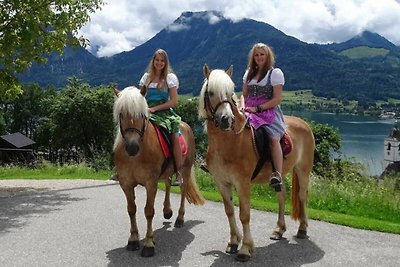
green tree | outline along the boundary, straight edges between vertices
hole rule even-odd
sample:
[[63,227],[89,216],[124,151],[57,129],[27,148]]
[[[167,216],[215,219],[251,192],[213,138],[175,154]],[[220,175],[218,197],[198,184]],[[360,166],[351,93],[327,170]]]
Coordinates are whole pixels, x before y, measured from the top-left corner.
[[74,149],[87,159],[92,159],[97,153],[106,151],[111,152],[113,141],[113,135],[114,127],[112,115],[113,99],[112,90],[108,87],[91,88],[88,84],[77,84],[75,79],[71,79],[72,84],[67,86],[64,90],[60,91],[55,99],[54,97],[50,107],[49,118],[42,118],[38,133],[42,134],[37,138],[43,141],[47,135],[53,139],[48,144],[52,151],[56,151],[60,149],[67,151]]
[[12,133],[13,132],[20,132],[30,138],[32,138],[39,119],[42,115],[42,107],[41,103],[44,98],[44,92],[41,88],[36,85],[28,85],[23,87],[25,91],[15,99],[10,106],[8,112],[9,120],[8,131]]
[[337,128],[333,128],[327,124],[318,124],[314,122],[311,122],[310,125],[313,131],[316,146],[314,154],[314,170],[318,175],[326,174],[327,170],[332,166],[332,162],[331,158],[332,152],[338,152],[341,147],[341,143],[342,139]]
[[204,158],[207,147],[207,136],[203,129],[203,121],[199,120],[198,115],[198,102],[199,102],[197,97],[193,98],[186,100],[180,102],[176,108],[176,112],[181,116],[182,120],[186,122],[191,127],[195,137],[196,153],[196,157],[201,159]]
[[86,40],[82,37],[77,37],[77,31],[90,20],[90,13],[93,13],[103,5],[103,0],[61,0],[57,1],[45,0],[5,0],[0,2],[0,100],[12,99],[23,91],[16,74],[25,72],[33,62],[42,63],[46,62],[46,54],[56,51],[61,54],[65,46],[69,46],[86,45]]
[[0,113],[0,135],[3,135],[5,133],[6,129],[6,125],[4,117],[2,113]]

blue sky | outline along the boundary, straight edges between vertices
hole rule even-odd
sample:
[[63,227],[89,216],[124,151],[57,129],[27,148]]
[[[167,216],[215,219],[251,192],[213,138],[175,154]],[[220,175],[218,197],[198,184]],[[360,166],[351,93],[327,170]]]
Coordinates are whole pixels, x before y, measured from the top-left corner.
[[237,21],[244,18],[248,18],[267,23],[289,35],[293,36],[300,40],[310,43],[322,43],[343,42],[366,30],[378,33],[396,45],[400,46],[400,0],[134,0],[104,0],[105,4],[102,9],[91,15],[91,21],[80,30],[81,34],[91,42],[88,50],[100,57],[113,55],[124,51],[128,51],[147,41],[164,28],[168,26],[185,11],[197,11],[216,10],[221,12],[226,18]]

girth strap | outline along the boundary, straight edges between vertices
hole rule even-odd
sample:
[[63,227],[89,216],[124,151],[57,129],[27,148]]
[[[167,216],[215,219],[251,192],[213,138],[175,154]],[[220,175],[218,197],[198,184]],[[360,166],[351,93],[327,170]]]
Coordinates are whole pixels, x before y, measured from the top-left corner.
[[253,180],[259,173],[267,160],[270,160],[272,167],[273,172],[277,171],[276,170],[271,156],[271,152],[270,143],[269,141],[271,137],[268,134],[263,128],[264,127],[259,127],[258,129],[254,131],[255,133],[254,137],[257,149],[259,155],[259,159],[255,168],[252,175],[251,180]]

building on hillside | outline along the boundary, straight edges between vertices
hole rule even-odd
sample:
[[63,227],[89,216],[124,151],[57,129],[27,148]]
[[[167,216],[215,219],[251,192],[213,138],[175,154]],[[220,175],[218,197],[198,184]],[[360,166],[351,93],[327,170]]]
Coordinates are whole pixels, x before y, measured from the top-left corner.
[[23,162],[25,163],[33,161],[35,158],[33,148],[33,144],[37,143],[24,135],[18,132],[14,133],[0,136],[0,164],[9,163],[14,163]]

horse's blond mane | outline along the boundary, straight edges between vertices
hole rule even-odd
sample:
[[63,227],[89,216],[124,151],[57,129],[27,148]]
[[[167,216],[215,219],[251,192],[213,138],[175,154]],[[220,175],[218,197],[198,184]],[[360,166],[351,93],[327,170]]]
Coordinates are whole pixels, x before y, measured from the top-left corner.
[[140,94],[140,90],[133,86],[129,86],[131,87],[127,87],[120,92],[114,103],[113,112],[113,117],[116,124],[116,128],[117,134],[114,144],[114,150],[122,138],[119,127],[119,123],[120,115],[126,116],[130,116],[134,118],[139,118],[144,116],[147,117],[149,116],[148,110],[148,106],[145,98]]
[[140,90],[134,86],[130,86],[122,90],[117,98],[114,103],[113,116],[114,120],[118,125],[119,119],[120,114],[132,116],[132,117],[136,118],[144,116],[148,117],[148,106],[146,101],[144,97],[140,94]]
[[236,88],[230,76],[223,70],[219,69],[212,70],[210,74],[207,80],[206,78],[201,90],[199,98],[199,103],[198,112],[199,118],[206,118],[206,111],[204,108],[204,95],[208,84],[208,93],[212,92],[214,95],[214,97],[217,96],[222,100],[229,96],[233,96],[234,99],[237,100],[234,89]]

